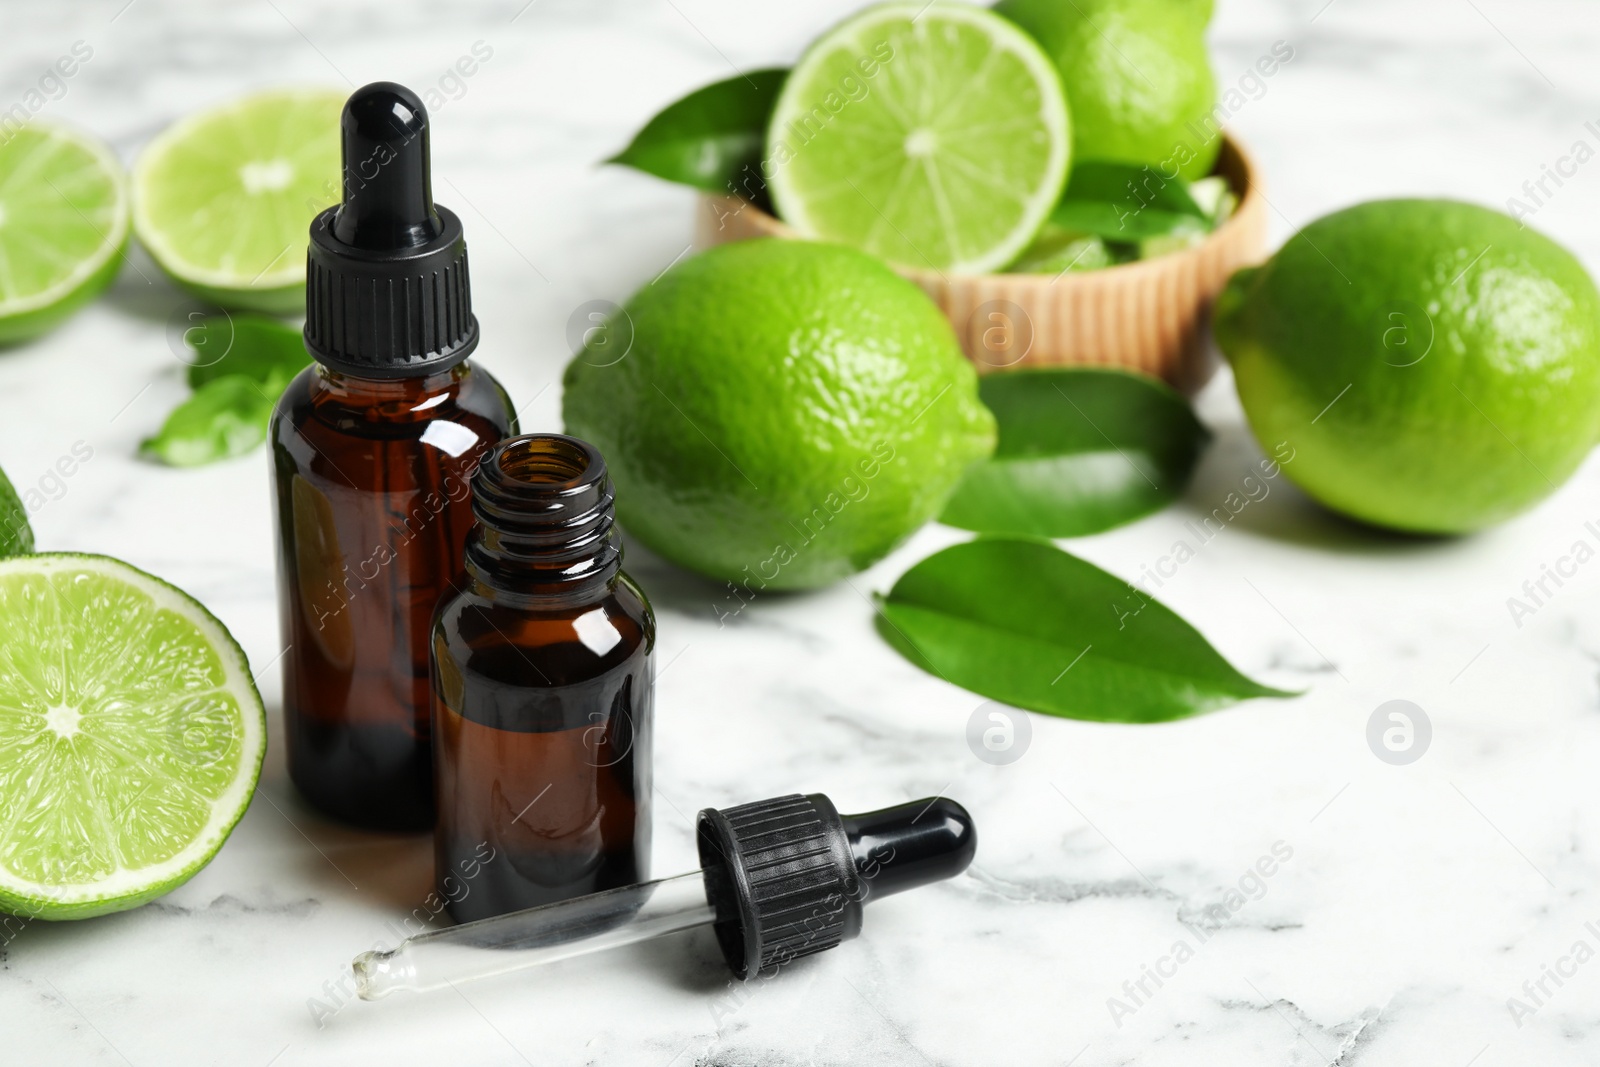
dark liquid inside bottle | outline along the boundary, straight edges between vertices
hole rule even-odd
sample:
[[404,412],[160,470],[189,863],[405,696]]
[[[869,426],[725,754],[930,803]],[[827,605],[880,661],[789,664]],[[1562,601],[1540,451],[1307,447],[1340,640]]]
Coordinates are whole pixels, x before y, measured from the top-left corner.
[[473,519],[468,501],[471,476],[490,447],[515,430],[515,418],[504,392],[489,374],[464,363],[426,377],[372,380],[343,376],[314,365],[295,379],[279,402],[271,430],[276,489],[280,615],[287,650],[283,656],[284,702],[289,772],[299,791],[317,808],[343,821],[371,829],[424,830],[433,825],[428,635],[434,611],[461,584],[463,552]]
[[480,520],[466,551],[468,582],[463,591],[441,607],[433,633],[435,711],[436,883],[456,921],[470,921],[648,879],[650,819],[654,619],[644,595],[620,569],[621,549],[613,518],[611,487],[600,454],[576,439],[547,435],[509,440],[492,452],[474,479],[474,510]]

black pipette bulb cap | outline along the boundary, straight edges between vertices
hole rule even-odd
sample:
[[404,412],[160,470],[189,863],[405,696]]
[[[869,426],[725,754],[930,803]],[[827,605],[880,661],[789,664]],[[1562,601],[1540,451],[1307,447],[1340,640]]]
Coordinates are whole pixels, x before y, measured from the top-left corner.
[[384,379],[422,376],[446,369],[464,360],[477,345],[478,327],[471,309],[466,246],[459,218],[432,200],[429,149],[429,120],[421,100],[409,89],[391,82],[374,82],[354,92],[342,113],[343,203],[321,212],[311,224],[307,271],[307,317],[304,334],[308,352],[328,369],[353,376]]
[[976,851],[976,830],[966,809],[949,798],[929,798],[866,814],[841,816],[826,795],[785,796],[724,809],[704,809],[697,819],[698,850],[706,876],[708,899],[717,914],[714,930],[727,963],[741,981],[751,974],[771,974],[791,961],[836,946],[860,933],[865,902],[958,875],[968,867]]

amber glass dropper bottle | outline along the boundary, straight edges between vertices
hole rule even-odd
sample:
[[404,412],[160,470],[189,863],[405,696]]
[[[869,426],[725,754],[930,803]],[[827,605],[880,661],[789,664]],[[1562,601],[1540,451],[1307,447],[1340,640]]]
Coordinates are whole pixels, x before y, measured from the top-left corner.
[[439,817],[435,836],[437,889],[455,920],[469,921],[630,884],[649,878],[654,618],[644,594],[622,570],[612,486],[601,453],[584,441],[560,435],[533,435],[505,440],[490,453],[473,478],[473,508],[479,523],[466,546],[467,586],[441,607],[433,632],[435,761]]
[[513,409],[498,382],[466,361],[480,335],[471,308],[465,243],[459,218],[431,200],[428,117],[420,100],[402,85],[379,82],[354,92],[343,110],[343,202],[313,220],[308,258],[305,342],[315,362],[292,382],[276,406],[270,433],[274,469],[285,720],[290,774],[301,794],[328,815],[367,829],[418,830],[433,826],[427,633],[434,610],[463,576],[462,557],[471,523],[470,477],[489,448],[516,429]]

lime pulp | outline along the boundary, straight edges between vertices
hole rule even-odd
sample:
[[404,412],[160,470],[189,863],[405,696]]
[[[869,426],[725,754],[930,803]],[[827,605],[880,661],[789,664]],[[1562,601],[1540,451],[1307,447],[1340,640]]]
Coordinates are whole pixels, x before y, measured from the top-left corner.
[[120,265],[129,230],[129,193],[122,167],[108,147],[98,141],[64,127],[34,123],[17,130],[0,144],[0,343],[24,340],[49,330],[109,285]]
[[250,802],[265,750],[264,711],[242,652],[219,621],[181,591],[122,562],[103,556],[48,554],[0,560],[0,694],[0,874],[0,911],[47,919],[80,918],[134,907],[185,883],[215,855]]
[[982,8],[951,4],[889,3],[870,8],[835,28],[811,46],[786,81],[769,125],[765,171],[773,201],[783,219],[805,236],[850,243],[899,267],[980,274],[1006,266],[1028,245],[1062,193],[1069,162],[1071,135],[1066,101],[1056,69],[1038,45],[1014,24]]
[[203,298],[224,307],[287,313],[303,307],[304,263],[310,223],[320,211],[341,199],[339,124],[345,93],[331,89],[283,89],[254,94],[181,120],[156,137],[138,159],[133,172],[134,230],[156,261],[174,280]]

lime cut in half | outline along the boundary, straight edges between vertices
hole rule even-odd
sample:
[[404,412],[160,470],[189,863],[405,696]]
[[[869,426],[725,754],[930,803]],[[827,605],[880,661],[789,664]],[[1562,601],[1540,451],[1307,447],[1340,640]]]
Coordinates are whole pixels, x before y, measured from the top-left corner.
[[870,8],[831,30],[809,48],[784,84],[769,127],[763,168],[774,204],[783,219],[803,236],[850,243],[903,268],[979,274],[1003,268],[1026,248],[1060,197],[1069,166],[1071,131],[1066,101],[1055,66],[1037,44],[1015,25],[978,6],[895,2]]
[[129,565],[101,555],[45,554],[0,560],[0,752],[0,911],[34,919],[74,919],[124,910],[150,901],[187,881],[217,853],[250,802],[266,748],[264,710],[243,653],[221,623],[185,593]]
[[305,255],[310,224],[321,210],[339,201],[341,190],[340,116],[346,94],[338,90],[290,89],[258,93],[183,119],[159,134],[142,153],[133,170],[135,232],[155,260],[175,281],[203,299],[226,308],[289,314],[304,308]]
[[116,276],[129,233],[129,192],[123,169],[107,145],[65,127],[34,123],[0,136],[0,343],[20,342],[48,331],[105,289]]

